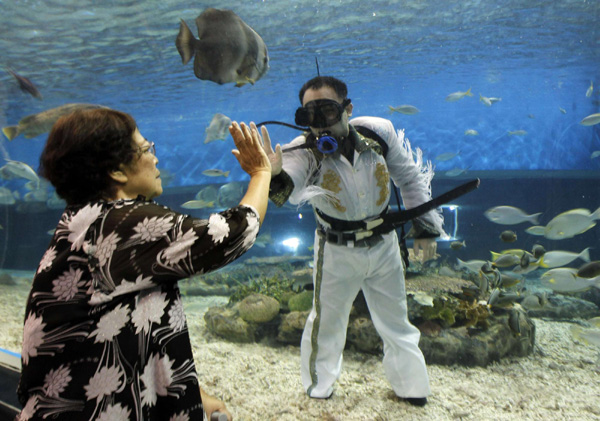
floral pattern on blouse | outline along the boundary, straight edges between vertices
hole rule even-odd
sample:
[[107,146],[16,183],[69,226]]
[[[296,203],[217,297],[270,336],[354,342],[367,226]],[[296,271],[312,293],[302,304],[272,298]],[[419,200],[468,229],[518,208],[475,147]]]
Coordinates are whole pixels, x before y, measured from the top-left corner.
[[240,206],[210,216],[208,220],[192,218],[140,197],[136,200],[102,201],[84,206],[67,208],[61,217],[50,245],[40,261],[26,307],[22,354],[22,370],[18,393],[23,408],[18,420],[64,419],[73,420],[158,420],[173,421],[202,420],[203,413],[198,381],[182,302],[177,284],[178,280],[217,269],[236,259],[252,246],[260,229],[258,215],[252,207]]

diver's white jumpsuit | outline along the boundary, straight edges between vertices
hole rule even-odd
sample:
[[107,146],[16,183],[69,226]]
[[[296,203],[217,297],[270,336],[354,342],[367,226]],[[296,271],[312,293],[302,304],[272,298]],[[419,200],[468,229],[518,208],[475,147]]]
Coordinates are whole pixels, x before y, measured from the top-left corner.
[[[382,241],[370,247],[353,247],[353,243],[342,245],[325,242],[322,235],[316,234],[314,245],[314,297],[313,306],[304,329],[301,345],[301,370],[303,385],[309,396],[316,398],[328,398],[332,393],[334,384],[341,372],[349,314],[356,295],[362,289],[374,324],[384,343],[384,369],[396,395],[400,397],[425,397],[430,394],[429,381],[424,358],[418,346],[420,332],[408,320],[402,261],[396,233],[392,232],[383,235]],[[400,188],[405,208],[410,209],[431,199],[430,183],[433,173],[431,166],[423,168],[421,153],[417,148],[415,163],[410,145],[400,130],[397,134],[390,120],[372,117],[359,117],[349,122],[353,125],[366,127],[378,133],[388,144],[386,159],[373,148],[373,143],[361,141],[355,146],[353,166],[342,154],[323,158],[319,167],[314,155],[306,149],[300,149],[284,154],[283,168],[294,182],[294,189],[289,197],[290,204],[308,202],[330,217],[345,220],[362,220],[377,217],[386,207],[390,197],[389,176]],[[433,211],[421,217],[441,234],[443,221],[439,212]],[[304,142],[305,138],[301,136],[291,141],[291,146]],[[326,222],[318,218],[321,226],[329,227]]]

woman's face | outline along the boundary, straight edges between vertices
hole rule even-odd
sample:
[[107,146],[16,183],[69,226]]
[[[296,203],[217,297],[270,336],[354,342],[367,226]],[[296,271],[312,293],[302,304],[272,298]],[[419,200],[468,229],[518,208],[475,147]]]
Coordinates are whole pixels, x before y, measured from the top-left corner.
[[158,162],[158,158],[153,153],[153,145],[142,136],[137,128],[133,135],[133,146],[137,151],[132,161],[128,164],[122,166],[122,171],[126,176],[126,181],[120,186],[121,196],[126,196],[118,198],[132,199],[137,198],[138,195],[142,195],[149,200],[160,195],[163,191],[160,177],[160,173],[156,166]]

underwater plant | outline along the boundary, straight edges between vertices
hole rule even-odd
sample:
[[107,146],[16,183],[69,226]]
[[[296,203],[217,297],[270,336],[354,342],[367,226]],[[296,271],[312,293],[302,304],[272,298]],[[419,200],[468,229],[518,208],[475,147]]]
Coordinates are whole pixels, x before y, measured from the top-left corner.
[[286,278],[281,278],[277,275],[269,277],[259,277],[251,278],[249,282],[245,283],[237,281],[238,286],[234,287],[234,291],[230,297],[229,302],[231,304],[238,302],[250,295],[256,293],[262,294],[276,299],[281,303],[283,296],[292,291],[292,286],[294,281]]

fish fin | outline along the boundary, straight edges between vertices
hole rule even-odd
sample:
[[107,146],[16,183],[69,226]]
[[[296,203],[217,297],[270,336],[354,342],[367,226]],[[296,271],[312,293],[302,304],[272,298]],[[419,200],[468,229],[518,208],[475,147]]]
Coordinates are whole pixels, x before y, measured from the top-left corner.
[[465,96],[469,96],[471,97],[474,95],[471,92],[471,87],[465,92]]
[[181,19],[179,34],[178,35],[175,42],[177,49],[182,59],[183,65],[187,64],[194,55],[194,44],[196,40],[193,34],[183,19]]
[[230,173],[230,171],[225,171],[224,174],[225,177],[228,177]]
[[9,141],[11,141],[16,137],[17,137],[19,133],[19,129],[18,126],[9,126],[2,128],[2,131]]

